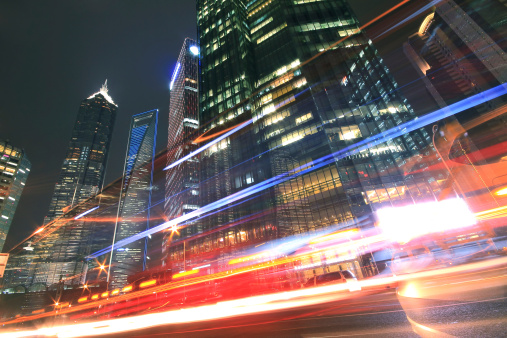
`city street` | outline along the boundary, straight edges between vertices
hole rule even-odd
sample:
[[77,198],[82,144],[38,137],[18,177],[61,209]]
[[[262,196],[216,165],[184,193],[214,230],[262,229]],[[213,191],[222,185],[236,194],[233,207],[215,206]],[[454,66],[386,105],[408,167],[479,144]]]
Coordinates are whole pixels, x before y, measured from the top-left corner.
[[[211,321],[188,324],[171,325],[127,333],[131,337],[165,336],[176,337],[314,337],[372,336],[399,337],[418,337],[413,331],[396,297],[394,290],[379,294],[362,294],[351,299],[288,310],[238,317],[216,321]],[[110,336],[113,337],[126,337],[125,333]]]
[[0,80],[0,338],[43,337],[53,338],[92,337],[272,338],[377,337],[507,337],[507,0],[112,0],[92,1],[0,1],[1,63],[5,65]]

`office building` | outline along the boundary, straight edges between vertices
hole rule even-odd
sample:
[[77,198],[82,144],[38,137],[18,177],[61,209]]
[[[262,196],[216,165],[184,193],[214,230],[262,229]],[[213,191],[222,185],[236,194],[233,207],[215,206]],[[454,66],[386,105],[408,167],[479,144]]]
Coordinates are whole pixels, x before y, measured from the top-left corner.
[[[198,146],[192,140],[196,138],[199,127],[198,94],[198,69],[199,49],[196,41],[186,38],[183,44],[170,83],[170,98],[168,131],[167,162],[168,166],[196,150]],[[196,156],[171,168],[166,171],[165,196],[164,211],[168,220],[173,219],[193,211],[199,208],[199,160]],[[162,265],[169,265],[168,256],[168,249],[171,241],[180,236],[171,233],[165,233],[162,246],[163,256]],[[191,223],[181,230],[180,237],[186,237],[200,232],[199,224]]]
[[146,268],[147,260],[148,238],[143,238],[118,249],[114,248],[114,243],[149,229],[150,225],[151,202],[153,182],[153,176],[158,118],[158,110],[153,110],[132,116],[123,177],[113,240],[113,250],[110,255],[109,274],[109,284],[112,289],[122,287],[127,284],[127,277],[142,271]]
[[[173,261],[185,258],[189,263],[204,256],[212,271],[227,269],[228,256],[268,240],[306,233],[332,226],[344,228],[365,228],[373,226],[373,212],[382,207],[434,200],[439,189],[438,177],[432,177],[422,170],[425,164],[409,160],[414,156],[431,154],[431,136],[424,130],[417,130],[356,153],[339,153],[355,143],[411,120],[415,117],[414,111],[397,89],[397,85],[371,41],[358,29],[359,24],[346,1],[318,1],[226,0],[221,2],[200,0],[198,4],[198,37],[200,51],[199,78],[200,103],[199,120],[202,134],[195,143],[204,144],[241,125],[247,126],[201,153],[200,199],[202,207],[270,179],[290,174],[293,178],[267,188],[201,218],[203,233],[188,240],[172,257]],[[356,271],[362,263],[359,256],[343,262],[343,268]]]
[[106,81],[99,91],[82,101],[72,133],[60,174],[58,178],[45,221],[47,223],[62,215],[65,211],[89,197],[95,194],[102,188],[106,167],[109,148],[116,116],[117,106],[109,95]]
[[75,218],[65,213],[83,204],[87,207],[86,200],[98,193],[102,189],[110,143],[117,110],[117,106],[109,95],[106,81],[99,91],[81,102],[80,106],[60,174],[58,178],[45,221],[44,230],[39,238],[21,252],[17,258],[12,260],[14,265],[8,263],[7,268],[17,275],[11,279],[12,283],[24,285],[29,288],[35,285],[41,285],[48,286],[62,282],[66,284],[79,284],[83,282],[87,265],[83,258],[89,253],[90,240],[93,234],[93,226],[79,218]]
[[4,245],[14,216],[31,168],[31,164],[23,150],[10,144],[9,141],[0,140],[0,253]]

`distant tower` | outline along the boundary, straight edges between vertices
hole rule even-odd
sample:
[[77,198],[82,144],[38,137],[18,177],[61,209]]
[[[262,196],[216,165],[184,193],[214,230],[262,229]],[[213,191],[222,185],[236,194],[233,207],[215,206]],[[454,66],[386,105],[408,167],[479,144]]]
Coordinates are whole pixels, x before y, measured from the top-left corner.
[[47,223],[62,215],[65,209],[75,205],[101,190],[105,173],[107,158],[117,110],[117,106],[109,95],[106,81],[99,91],[82,101],[67,150],[66,156],[63,163],[60,175],[57,181],[45,222]]
[[[117,106],[109,95],[106,82],[99,91],[82,101],[77,117],[60,174],[58,178],[45,222],[47,224],[60,218],[65,212],[98,192],[102,189],[110,143],[117,110]],[[87,252],[92,229],[89,223],[78,221],[71,223],[64,222],[70,226],[62,226],[63,219],[50,226],[54,228],[49,235],[34,245],[33,253],[38,257],[34,268],[35,274],[27,278],[25,285],[39,283],[48,286],[68,278],[67,283],[78,283],[79,279],[70,278],[81,273],[85,264],[83,259]]]
[[[158,110],[152,110],[147,112],[135,115],[132,118],[123,178],[114,237],[114,243],[137,234],[149,228],[151,199],[158,117]],[[147,238],[143,238],[116,250],[113,244],[113,252],[111,256],[109,275],[109,280],[111,288],[123,287],[127,283],[127,277],[135,274],[144,270],[146,266],[147,252]]]
[[0,229],[0,252],[1,252],[11,225],[13,217],[15,212],[29,173],[30,172],[31,164],[23,150],[13,146],[7,141],[0,141]]
[[[170,96],[167,163],[169,165],[197,149],[197,144],[191,142],[191,138],[196,136],[195,134],[199,127],[198,108],[198,66],[199,50],[195,41],[187,38],[184,42],[170,84]],[[172,219],[195,210],[199,208],[199,158],[193,158],[166,171],[166,198],[164,208],[167,218]],[[168,250],[171,234],[169,232],[164,239],[162,264],[167,265],[170,254]],[[193,223],[180,230],[181,238],[197,233],[199,229],[198,225]]]

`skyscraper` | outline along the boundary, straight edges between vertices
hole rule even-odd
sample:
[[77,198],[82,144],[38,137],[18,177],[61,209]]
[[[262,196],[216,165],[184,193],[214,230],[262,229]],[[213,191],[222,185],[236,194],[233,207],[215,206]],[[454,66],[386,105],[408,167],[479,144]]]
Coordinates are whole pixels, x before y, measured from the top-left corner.
[[[48,286],[63,280],[67,283],[80,283],[82,274],[87,265],[83,258],[89,253],[89,242],[92,235],[92,227],[80,219],[67,218],[64,213],[71,209],[99,192],[102,188],[111,138],[117,110],[117,106],[108,93],[106,82],[99,91],[82,101],[79,110],[67,151],[45,221],[44,231],[40,239],[13,261],[23,265],[30,260],[30,267],[23,266],[24,271],[19,276],[11,279],[17,283],[27,286],[38,284]],[[7,267],[16,271],[16,266]]]
[[[188,38],[183,43],[170,84],[170,98],[167,155],[167,164],[169,165],[189,154],[197,149],[197,144],[191,142],[192,137],[196,138],[199,127],[198,106],[198,60],[199,50],[195,41]],[[165,200],[164,207],[166,218],[172,219],[199,208],[199,161],[196,157],[175,166],[166,171]],[[167,265],[170,254],[168,246],[173,238],[171,234],[167,233],[164,239],[162,248],[163,252],[163,264]],[[200,231],[198,225],[194,223],[181,230],[181,236],[185,237]]]
[[[397,85],[371,42],[359,28],[358,22],[345,0],[317,1],[227,0],[223,1],[199,0],[198,5],[198,35],[200,51],[200,124],[204,133],[196,142],[202,144],[242,124],[247,127],[201,152],[201,205],[206,205],[270,179],[292,173],[293,178],[268,189],[263,189],[246,200],[224,208],[202,219],[204,234],[189,242],[188,252],[218,258],[232,248],[236,251],[271,238],[289,236],[332,226],[357,227],[373,226],[372,212],[384,206],[399,205],[434,199],[439,187],[436,179],[423,172],[413,174],[424,164],[409,162],[411,156],[432,153],[430,135],[421,129],[356,153],[343,151],[355,143],[411,120],[416,116],[407,101],[397,90]],[[344,268],[358,267],[357,258],[343,263]],[[225,263],[219,259],[217,269]]]
[[150,227],[150,215],[154,164],[158,117],[158,110],[152,110],[147,112],[138,114],[132,117],[123,177],[114,236],[109,271],[109,283],[112,288],[123,287],[127,282],[127,277],[144,270],[146,266],[147,252],[147,237],[117,249],[114,248],[114,243],[142,232]]
[[6,240],[12,221],[29,173],[31,168],[31,164],[23,150],[13,146],[7,141],[0,141],[0,252],[1,252]]
[[106,81],[99,91],[82,101],[78,113],[61,171],[57,181],[45,221],[47,223],[62,215],[65,209],[73,206],[96,193],[102,188],[106,167],[109,148],[116,116],[117,106],[109,95]]

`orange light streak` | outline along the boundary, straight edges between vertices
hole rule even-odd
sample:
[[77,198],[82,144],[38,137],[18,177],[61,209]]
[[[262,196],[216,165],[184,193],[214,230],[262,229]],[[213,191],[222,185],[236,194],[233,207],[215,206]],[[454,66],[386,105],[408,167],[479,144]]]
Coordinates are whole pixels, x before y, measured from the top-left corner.
[[502,206],[504,207],[495,208],[480,212],[474,214],[477,219],[482,220],[494,219],[499,218],[506,217],[507,215],[507,206]]
[[254,260],[261,259],[269,257],[269,252],[263,252],[261,253],[260,253],[243,257],[230,260],[228,263],[230,265],[241,263]]
[[91,299],[93,300],[97,300],[99,298],[99,294],[94,294],[96,295],[92,295]]
[[109,296],[109,292],[105,292],[101,294],[102,299],[103,298],[107,298]]
[[122,292],[128,292],[132,291],[133,288],[132,285],[131,285],[124,287],[122,290]]
[[111,296],[114,296],[119,294],[120,292],[120,290],[118,289],[116,289],[111,292]]
[[181,272],[173,275],[173,279],[175,279],[190,275],[196,274],[200,271],[197,269],[195,270],[190,270],[185,272]]
[[88,297],[82,297],[78,299],[78,303],[82,303],[87,301],[88,299]]
[[245,123],[246,122],[242,122],[232,127],[226,129],[219,132],[217,132],[211,135],[205,136],[207,132],[201,135],[194,140],[193,143],[200,143],[214,138],[228,132],[229,131]]
[[505,187],[495,191],[494,194],[498,196],[506,196],[507,194],[507,187]]
[[139,286],[140,289],[145,288],[156,284],[157,282],[157,280],[155,279],[151,280],[145,282],[142,282]]

